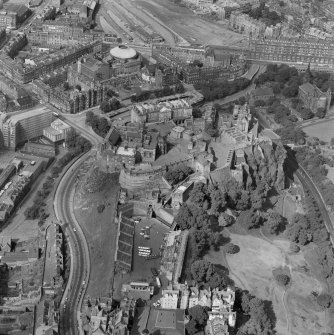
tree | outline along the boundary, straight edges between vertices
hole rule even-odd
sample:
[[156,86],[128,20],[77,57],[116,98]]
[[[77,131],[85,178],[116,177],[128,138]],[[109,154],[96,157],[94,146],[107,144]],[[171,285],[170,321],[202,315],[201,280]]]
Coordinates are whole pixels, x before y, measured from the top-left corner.
[[219,225],[225,227],[230,225],[234,222],[234,218],[230,215],[224,212],[220,214],[218,219]]
[[213,214],[219,214],[225,207],[227,203],[226,198],[226,193],[216,186],[214,186],[210,185],[208,191],[211,203],[211,210]]
[[313,112],[308,108],[302,108],[299,112],[301,116],[304,119],[302,120],[307,120],[313,118],[314,116]]
[[229,243],[224,246],[224,248],[226,253],[231,254],[235,254],[239,252],[240,250],[239,246],[236,245],[232,243]]
[[180,208],[175,218],[175,220],[180,229],[183,230],[191,228],[194,224],[195,220],[195,218],[193,217],[191,212],[186,204],[183,204]]
[[63,88],[66,92],[69,88],[69,83],[68,82],[64,82],[63,84]]
[[177,83],[175,86],[175,93],[180,94],[184,93],[185,91],[185,89],[182,83]]
[[199,330],[197,327],[197,325],[196,321],[191,319],[186,325],[185,328],[188,335],[192,335],[196,334]]
[[251,295],[247,292],[243,291],[241,295],[241,308],[245,315],[249,315],[249,319],[239,330],[238,334],[243,335],[268,335],[272,334],[275,325],[270,316],[272,312],[272,305],[262,300]]
[[273,234],[277,234],[284,223],[284,219],[283,216],[278,213],[274,211],[272,211],[268,213],[266,220],[265,227],[269,233]]
[[109,107],[110,111],[116,110],[120,108],[121,106],[121,104],[119,100],[114,97],[109,101]]
[[249,209],[251,210],[242,211],[239,216],[238,218],[238,222],[240,222],[242,226],[243,226],[247,229],[250,229],[259,227],[261,223],[262,219],[258,212],[254,209]]
[[287,274],[284,273],[280,273],[275,276],[275,278],[276,282],[281,286],[285,287],[289,284],[291,279],[290,278]]
[[207,310],[206,308],[200,305],[195,305],[197,306],[190,307],[188,311],[192,321],[193,319],[196,323],[196,328],[200,330],[202,330],[205,326],[208,319],[208,315]]
[[80,85],[76,85],[75,88],[76,90],[81,91],[81,86]]
[[91,111],[88,111],[86,114],[86,118],[85,123],[88,125],[92,125],[92,123],[94,119],[95,114]]
[[192,116],[195,118],[200,118],[202,117],[202,113],[199,107],[194,107],[192,111]]
[[317,112],[314,114],[319,118],[324,118],[326,114],[326,110],[323,108],[318,108]]
[[189,175],[193,172],[192,168],[184,164],[180,165],[177,166],[177,167],[169,169],[165,175],[165,177],[169,183],[170,182],[173,185],[177,184],[183,180]]
[[244,105],[246,102],[247,101],[245,97],[243,96],[239,98],[238,103],[240,105]]
[[98,128],[99,132],[105,135],[106,134],[107,134],[110,128],[110,126],[106,118],[102,117],[99,119]]
[[329,308],[331,306],[333,299],[330,294],[322,293],[317,297],[317,301],[318,305],[324,308]]
[[227,274],[222,274],[215,272],[208,276],[206,286],[212,289],[217,288],[220,290],[225,289],[226,289],[227,286],[233,286],[234,284],[234,282],[229,278]]
[[263,100],[257,100],[254,102],[254,106],[257,107],[261,107],[266,106],[266,102]]
[[104,112],[105,113],[109,112],[110,110],[110,105],[108,101],[109,100],[103,100],[100,105],[100,110]]
[[78,135],[74,129],[70,129],[66,134],[65,141],[65,145],[66,143],[67,148],[74,148],[76,145],[76,143]]
[[193,278],[198,284],[202,284],[206,282],[206,279],[207,273],[211,265],[212,264],[208,261],[204,260],[198,260],[194,262],[193,262],[191,266],[191,273]]
[[193,189],[190,194],[189,200],[197,205],[201,207],[203,206],[204,202],[207,198],[207,188],[205,184],[201,183],[196,183]]

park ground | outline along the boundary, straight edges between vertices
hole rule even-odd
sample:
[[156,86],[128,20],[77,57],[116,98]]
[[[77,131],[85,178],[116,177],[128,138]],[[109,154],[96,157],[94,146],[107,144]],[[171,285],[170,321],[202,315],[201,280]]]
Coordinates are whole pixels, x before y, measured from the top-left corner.
[[[74,200],[74,213],[86,237],[90,252],[91,274],[87,290],[87,295],[92,298],[104,296],[107,297],[112,293],[113,271],[114,267],[115,243],[117,228],[115,221],[116,208],[118,199],[118,194],[119,186],[117,177],[110,174],[107,175],[103,188],[93,194],[86,191],[87,176],[89,175],[94,164],[93,157],[90,161],[86,161],[79,175],[79,180],[76,189]],[[98,210],[99,205],[105,205],[104,209],[100,214]]]
[[[240,247],[240,251],[235,255],[226,254],[222,247],[219,251],[211,251],[206,257],[210,262],[222,265],[229,269],[230,276],[234,281],[236,286],[248,291],[261,299],[272,301],[276,319],[276,330],[278,335],[300,335],[309,334],[318,335],[329,332],[329,321],[326,312],[320,309],[311,296],[311,292],[327,293],[327,283],[321,275],[321,268],[317,259],[318,247],[312,243],[301,249],[297,254],[290,251],[290,243],[283,235],[275,236],[269,235],[260,230],[247,231],[236,222],[232,227],[225,229],[224,233],[232,242]],[[289,193],[285,202],[281,196],[274,207],[289,219],[299,206],[297,202],[293,204],[293,196]],[[291,280],[290,286],[285,290],[274,281],[273,270],[285,268],[290,272]]]
[[316,137],[323,141],[328,142],[330,142],[331,138],[333,137],[334,119],[330,119],[332,120],[324,120],[324,122],[320,122],[316,124],[312,125],[312,124],[302,129],[308,136],[312,137]]

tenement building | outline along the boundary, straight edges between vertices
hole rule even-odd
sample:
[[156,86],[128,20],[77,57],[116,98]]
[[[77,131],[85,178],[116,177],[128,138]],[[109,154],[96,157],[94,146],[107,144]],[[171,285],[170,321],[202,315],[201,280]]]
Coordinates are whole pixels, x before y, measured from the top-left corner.
[[258,20],[252,18],[247,15],[240,12],[232,12],[229,21],[229,28],[240,33],[254,37],[258,37],[262,35],[265,31],[266,29],[266,25],[262,22]]
[[305,70],[310,64],[310,68],[319,71],[334,71],[334,40],[326,40],[295,38],[282,38],[278,39],[268,38],[250,38],[249,43],[249,53],[247,57],[250,60],[257,60],[280,63],[284,63],[292,65],[301,70]]
[[41,47],[56,47],[60,48],[62,46],[77,46],[83,43],[90,43],[94,41],[102,39],[102,34],[98,32],[86,31],[81,23],[74,23],[66,21],[48,21],[44,23],[35,24],[29,27],[25,31],[30,43]]
[[15,29],[28,18],[31,13],[31,11],[25,5],[17,3],[11,3],[9,2],[4,5],[3,6],[1,2],[0,17],[0,27],[8,28],[11,29]]
[[152,56],[159,64],[175,69],[180,78],[187,84],[194,84],[203,81],[207,81],[221,79],[234,79],[242,75],[245,71],[245,63],[242,52],[237,53],[231,52],[227,52],[223,53],[218,51],[204,48],[193,48],[171,47],[159,45],[153,47]]
[[36,57],[26,58],[24,63],[17,62],[7,55],[5,54],[0,54],[0,67],[5,75],[16,82],[22,83],[26,83],[52,73],[58,69],[73,63],[86,54],[101,52],[102,44],[99,40],[94,42],[83,44],[79,46],[60,50],[52,54],[42,54]]

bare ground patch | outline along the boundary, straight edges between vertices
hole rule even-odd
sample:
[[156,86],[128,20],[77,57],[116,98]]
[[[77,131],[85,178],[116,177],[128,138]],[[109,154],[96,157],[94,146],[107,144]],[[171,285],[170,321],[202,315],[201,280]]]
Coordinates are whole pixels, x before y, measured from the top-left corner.
[[225,25],[213,22],[209,22],[200,18],[188,9],[177,5],[171,2],[163,0],[157,0],[153,1],[149,0],[141,0],[135,2],[156,17],[178,34],[191,43],[199,43],[217,45],[243,46],[246,40],[244,36],[229,30]]
[[[84,187],[86,179],[85,172],[84,170],[77,186],[74,201],[74,207],[75,215],[85,234],[90,251],[91,265],[91,272],[90,281],[88,286],[87,293],[90,297],[107,296],[111,295],[114,264],[115,242],[117,227],[115,223],[116,207],[117,198],[119,187],[118,178],[109,174],[104,187],[100,192],[92,193],[86,192]],[[101,214],[98,211],[98,206],[104,205],[105,207]],[[86,171],[89,171],[89,162],[86,166]]]

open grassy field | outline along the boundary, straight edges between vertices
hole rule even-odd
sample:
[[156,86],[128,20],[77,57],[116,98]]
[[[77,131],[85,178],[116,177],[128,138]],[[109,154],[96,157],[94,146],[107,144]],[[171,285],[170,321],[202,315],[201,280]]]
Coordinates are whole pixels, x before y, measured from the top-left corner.
[[334,135],[333,131],[334,125],[334,119],[330,119],[332,120],[324,120],[324,122],[322,122],[312,125],[305,127],[302,129],[308,136],[317,137],[321,140],[328,142],[329,142]]
[[[327,331],[326,326],[327,321],[325,312],[318,311],[317,307],[310,297],[311,291],[321,292],[326,291],[327,287],[326,283],[319,275],[320,272],[314,254],[314,250],[315,246],[309,246],[297,254],[293,254],[289,252],[289,242],[285,240],[276,240],[272,241],[248,235],[229,234],[232,242],[240,247],[240,252],[233,255],[225,255],[223,251],[212,252],[207,256],[210,261],[214,263],[219,263],[229,268],[231,277],[235,282],[237,286],[247,290],[260,298],[272,301],[276,317],[276,330],[278,335],[285,335],[289,334],[298,335],[312,334],[317,335]],[[272,272],[272,270],[282,267],[287,267],[291,275],[291,286],[285,291],[275,283]]]
[[226,26],[213,22],[209,22],[202,19],[187,8],[179,6],[170,1],[162,0],[136,0],[136,4],[140,6],[145,10],[160,20],[178,34],[191,43],[197,43],[229,46],[227,45],[236,46],[242,46],[245,42],[244,36],[228,30]]
[[[111,294],[114,264],[115,242],[117,227],[115,223],[115,211],[119,186],[117,178],[109,174],[104,187],[100,192],[92,193],[88,193],[83,186],[86,182],[85,171],[82,171],[82,176],[77,186],[76,192],[74,200],[75,215],[83,230],[86,236],[90,250],[91,264],[91,274],[90,281],[88,286],[87,293],[90,297],[107,296]],[[97,207],[102,204],[106,205],[104,210],[101,214],[97,211]],[[93,162],[87,162],[86,168],[88,171]]]

